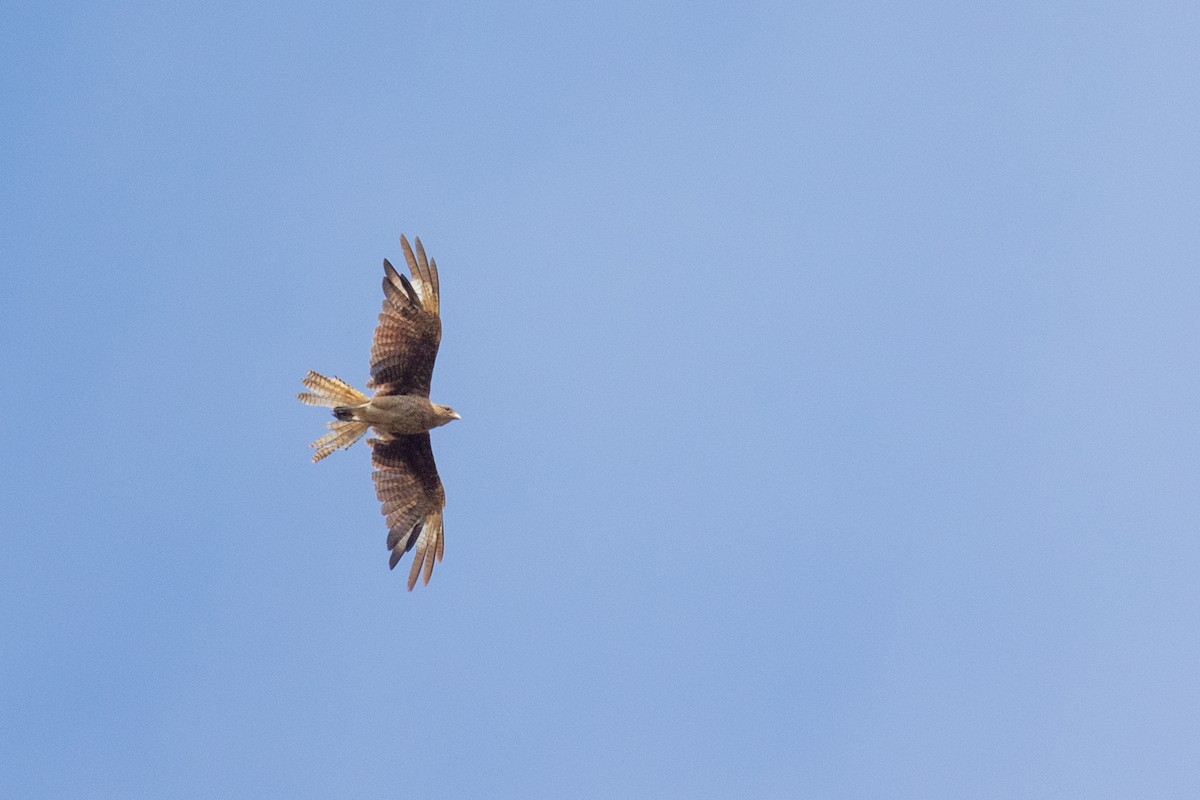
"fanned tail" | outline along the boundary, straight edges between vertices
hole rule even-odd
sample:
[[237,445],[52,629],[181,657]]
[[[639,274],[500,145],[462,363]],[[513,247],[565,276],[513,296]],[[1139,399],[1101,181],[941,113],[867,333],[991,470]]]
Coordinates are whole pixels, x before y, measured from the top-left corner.
[[313,391],[299,393],[297,397],[302,402],[309,405],[333,407],[347,405],[357,405],[369,401],[367,396],[338,378],[330,378],[310,370],[302,381],[304,385]]
[[[300,392],[297,399],[308,405],[333,407],[349,405],[358,405],[369,401],[366,395],[337,378],[330,378],[309,370],[302,382],[312,392]],[[311,460],[316,463],[338,449],[349,448],[367,432],[369,424],[352,420],[336,420],[326,424],[331,431],[310,444],[316,451]]]

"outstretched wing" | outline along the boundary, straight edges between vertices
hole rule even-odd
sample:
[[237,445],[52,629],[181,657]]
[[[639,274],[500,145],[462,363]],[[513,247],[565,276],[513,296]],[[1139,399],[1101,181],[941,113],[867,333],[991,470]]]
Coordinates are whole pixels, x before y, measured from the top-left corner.
[[423,569],[423,583],[428,584],[436,560],[440,561],[443,554],[443,512],[445,497],[432,452],[429,433],[367,440],[373,451],[374,479],[377,497],[381,501],[388,528],[387,548],[391,551],[390,568],[394,568],[404,553],[415,548],[414,558],[408,580],[408,590],[412,590]]
[[384,395],[409,394],[428,396],[434,364],[440,342],[441,329],[438,275],[435,261],[427,259],[421,241],[416,238],[416,256],[403,234],[400,240],[412,279],[396,271],[388,260],[384,260],[385,277],[383,281],[384,300],[371,351],[371,378],[367,386]]

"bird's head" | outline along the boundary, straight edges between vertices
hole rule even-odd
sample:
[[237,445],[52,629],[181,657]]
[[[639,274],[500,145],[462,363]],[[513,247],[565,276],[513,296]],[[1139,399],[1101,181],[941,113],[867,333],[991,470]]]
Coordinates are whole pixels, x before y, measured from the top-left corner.
[[461,419],[460,415],[452,408],[444,405],[435,405],[438,418],[438,425],[444,425],[451,421]]

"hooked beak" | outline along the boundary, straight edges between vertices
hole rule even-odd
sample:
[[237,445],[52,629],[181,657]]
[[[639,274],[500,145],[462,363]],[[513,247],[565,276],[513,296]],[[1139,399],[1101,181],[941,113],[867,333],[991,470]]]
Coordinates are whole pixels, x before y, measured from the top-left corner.
[[451,413],[452,419],[459,420],[461,420],[461,416],[455,411],[451,411]]

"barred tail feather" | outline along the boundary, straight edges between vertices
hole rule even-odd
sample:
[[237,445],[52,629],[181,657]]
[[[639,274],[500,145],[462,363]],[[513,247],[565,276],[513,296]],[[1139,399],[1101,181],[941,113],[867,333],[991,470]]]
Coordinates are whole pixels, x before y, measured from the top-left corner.
[[[359,405],[368,401],[367,396],[336,377],[327,377],[310,370],[301,382],[311,391],[297,394],[299,401],[308,405],[334,407],[349,405]],[[319,461],[338,449],[344,449],[352,445],[366,433],[369,427],[366,423],[351,420],[347,421],[339,420],[327,424],[330,431],[309,445],[316,450],[312,459],[314,463]]]
[[302,392],[297,395],[298,399],[305,404],[312,405],[333,407],[345,405],[357,405],[369,401],[366,395],[337,378],[327,377],[310,370],[301,382],[312,392]]
[[317,449],[312,458],[313,463],[318,462],[336,450],[348,448],[356,442],[367,432],[369,425],[365,422],[336,420],[327,424],[331,432],[312,442],[310,447]]

